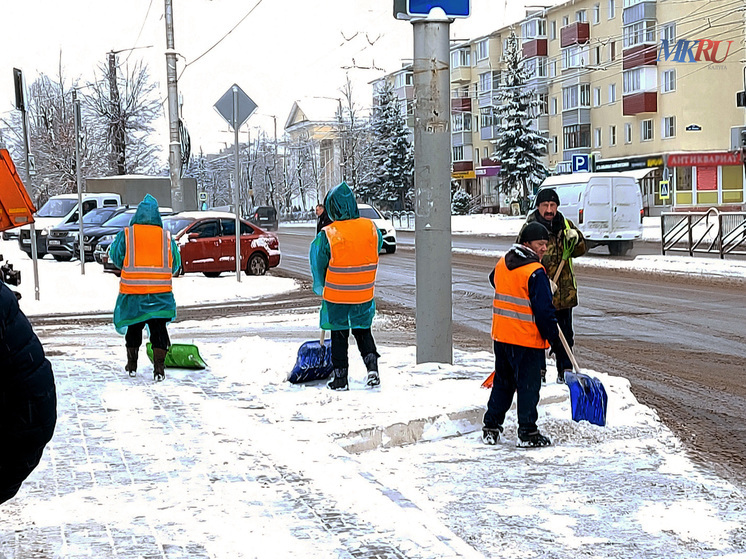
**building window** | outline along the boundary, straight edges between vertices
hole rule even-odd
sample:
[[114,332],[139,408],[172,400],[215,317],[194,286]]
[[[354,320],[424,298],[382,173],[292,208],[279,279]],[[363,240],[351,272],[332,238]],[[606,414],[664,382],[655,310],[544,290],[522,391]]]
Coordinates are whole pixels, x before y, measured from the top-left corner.
[[676,135],[675,124],[675,116],[670,116],[668,117],[663,117],[662,122],[662,138],[671,138]]
[[563,88],[563,110],[567,110],[574,109],[578,107],[578,91],[577,86],[573,86],[569,87]]
[[488,92],[492,90],[492,72],[487,72],[479,74],[479,85],[478,85],[480,93],[484,92]]
[[485,40],[479,41],[476,45],[476,57],[477,61],[486,59],[488,56],[488,39],[483,39]]
[[475,155],[474,160],[476,164],[476,165],[480,165],[481,162],[479,157],[480,151],[479,147],[478,149],[477,147],[475,150]]
[[595,129],[594,130],[594,147],[599,148],[602,146],[602,130],[601,128],[597,128]]
[[625,123],[625,144],[631,144],[632,142],[632,127],[631,123]]
[[599,24],[600,22],[600,4],[595,4],[593,7],[593,24]]
[[547,77],[547,57],[539,57],[537,61],[537,75],[540,77]]
[[644,20],[625,27],[624,26],[623,33],[624,48],[628,48],[642,44],[655,42],[655,20]]
[[615,17],[615,0],[608,0],[608,19],[614,19]]
[[400,73],[395,76],[395,80],[394,87],[398,89],[407,86],[413,85],[413,75],[410,71],[406,73]]
[[616,87],[616,83],[611,83],[610,85],[609,83],[608,96],[608,101],[610,104],[616,102],[617,96]]
[[552,60],[549,65],[549,77],[551,78],[556,76],[557,74],[557,62],[556,60]]
[[589,62],[589,46],[587,45],[575,45],[562,49],[563,65],[563,69],[583,67]]
[[464,151],[463,146],[456,146],[452,148],[453,161],[462,161],[464,157]]
[[598,88],[594,88],[593,97],[593,103],[594,107],[597,107],[601,105],[601,89],[600,87]]
[[660,31],[660,36],[661,40],[666,40],[670,46],[676,41],[676,23],[674,22],[662,24]]
[[641,91],[642,87],[641,84],[642,72],[640,68],[635,69],[623,72],[623,94],[628,94],[636,92]]
[[587,20],[587,15],[586,10],[578,10],[575,15],[575,20],[578,22],[586,22]]
[[552,113],[549,113],[554,115],[558,113],[558,98],[556,97],[552,97],[551,112]]
[[663,72],[661,88],[662,93],[665,93],[675,91],[676,87],[676,69],[670,69]]
[[642,121],[641,122],[641,141],[649,141],[653,139],[653,123],[652,119],[647,119]]
[[552,153],[558,153],[558,138],[555,134],[553,137],[552,135]]
[[580,84],[579,87],[580,107],[591,107],[590,84]]
[[615,146],[616,144],[616,126],[614,125],[610,125],[609,128],[609,145],[611,146]]
[[616,52],[615,41],[611,41],[609,45],[609,60],[611,61],[615,61],[616,59]]
[[562,26],[565,27],[568,25],[569,25],[569,16],[565,15],[562,19]]
[[563,143],[564,149],[590,148],[590,124],[577,124],[575,125],[567,126],[563,127]]
[[455,113],[452,115],[453,125],[452,131],[454,132],[471,131],[471,113]]
[[602,55],[601,54],[601,46],[596,46],[595,48],[594,46],[595,63],[596,65],[600,65],[602,60],[601,59]]
[[470,67],[470,49],[458,49],[458,50],[451,52],[451,68],[466,67]]
[[557,36],[557,31],[556,20],[554,20],[550,22],[550,40],[556,40]]
[[538,103],[539,115],[544,115],[548,114],[548,93],[538,93]]

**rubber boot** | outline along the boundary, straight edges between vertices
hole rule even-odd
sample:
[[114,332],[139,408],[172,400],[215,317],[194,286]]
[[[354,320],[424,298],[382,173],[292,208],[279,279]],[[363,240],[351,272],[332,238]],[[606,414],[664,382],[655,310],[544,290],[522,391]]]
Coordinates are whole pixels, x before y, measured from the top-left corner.
[[370,353],[363,357],[363,359],[368,373],[366,381],[367,386],[371,387],[380,386],[380,377],[378,371],[378,365],[377,361],[378,357],[376,353]]
[[165,359],[167,351],[163,349],[157,348],[153,348],[154,374],[154,380],[159,383],[165,379]]
[[339,391],[348,390],[348,368],[336,368],[333,372],[333,377],[332,381],[327,384],[328,388]]
[[127,357],[127,363],[125,369],[128,373],[130,377],[135,377],[136,373],[139,348],[135,347],[126,347]]

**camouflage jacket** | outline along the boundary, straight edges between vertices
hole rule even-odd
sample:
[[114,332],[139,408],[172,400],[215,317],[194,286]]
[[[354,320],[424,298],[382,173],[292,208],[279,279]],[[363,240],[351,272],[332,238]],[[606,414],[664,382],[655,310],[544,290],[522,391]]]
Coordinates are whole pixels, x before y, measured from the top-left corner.
[[[586,245],[582,234],[571,221],[558,212],[554,221],[559,221],[564,224],[557,235],[550,229],[550,238],[547,251],[542,259],[542,263],[545,268],[550,279],[557,283],[558,288],[553,297],[553,302],[556,309],[568,309],[578,305],[577,288],[574,272],[572,268],[572,258],[579,257],[586,253]],[[564,233],[569,228],[574,228],[578,233],[578,241],[568,260],[563,267],[558,280],[555,280],[555,275],[562,260],[564,243]],[[528,215],[526,222],[537,221],[535,210]]]

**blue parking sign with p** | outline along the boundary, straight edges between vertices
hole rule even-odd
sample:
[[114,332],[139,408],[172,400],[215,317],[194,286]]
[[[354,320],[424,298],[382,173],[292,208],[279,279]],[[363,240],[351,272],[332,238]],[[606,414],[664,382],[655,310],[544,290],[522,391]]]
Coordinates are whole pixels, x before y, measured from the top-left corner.
[[590,172],[590,160],[589,155],[585,154],[573,154],[572,159],[572,172]]
[[453,17],[468,17],[470,14],[470,0],[407,0],[407,11],[410,16],[421,16],[425,17],[429,14],[430,10],[437,7],[441,8],[445,12],[446,16]]

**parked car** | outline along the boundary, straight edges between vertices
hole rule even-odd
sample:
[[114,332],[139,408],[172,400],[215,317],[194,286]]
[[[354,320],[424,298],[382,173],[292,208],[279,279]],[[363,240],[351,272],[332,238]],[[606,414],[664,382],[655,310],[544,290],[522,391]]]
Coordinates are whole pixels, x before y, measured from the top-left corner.
[[249,221],[267,230],[277,230],[279,225],[278,216],[277,212],[274,207],[268,206],[260,206],[253,209],[249,217]]
[[[80,227],[80,223],[77,219],[75,222],[58,226],[50,229],[47,239],[47,250],[57,261],[68,261],[79,256],[79,246],[78,239]],[[94,208],[83,216],[83,231],[85,235],[94,228],[98,227],[113,217],[127,210],[128,206]],[[93,260],[92,250],[90,256],[86,251],[86,261]]]
[[371,219],[381,232],[383,239],[382,249],[388,254],[396,252],[396,230],[392,222],[385,219],[380,212],[371,205],[359,203],[358,206],[360,217]]
[[[208,212],[183,212],[163,219],[164,226],[172,232],[180,248],[182,264],[181,273],[201,272],[208,277],[218,277],[221,273],[235,271],[236,267],[235,222],[235,215],[225,212],[206,211]],[[280,265],[280,256],[279,241],[276,236],[245,220],[241,220],[241,261],[240,268],[248,275],[264,275],[268,269]]]
[[[35,238],[37,249],[37,256],[41,259],[47,252],[47,237],[51,228],[71,223],[78,220],[77,210],[78,194],[63,194],[51,197],[34,215]],[[122,205],[120,195],[115,193],[84,193],[82,197],[83,215],[95,208],[105,206],[116,207]],[[30,225],[25,225],[19,229],[19,248],[28,255],[32,255]]]
[[[122,230],[129,225],[132,218],[136,211],[136,208],[130,208],[112,217],[100,226],[92,228],[84,232],[84,238],[86,258],[88,258],[90,254],[94,260],[104,266],[105,271],[118,271],[118,269],[105,258],[108,248],[118,232]],[[163,207],[158,209],[162,217],[168,216],[173,214],[173,209]],[[79,251],[79,243],[75,240],[74,247],[75,252]]]

